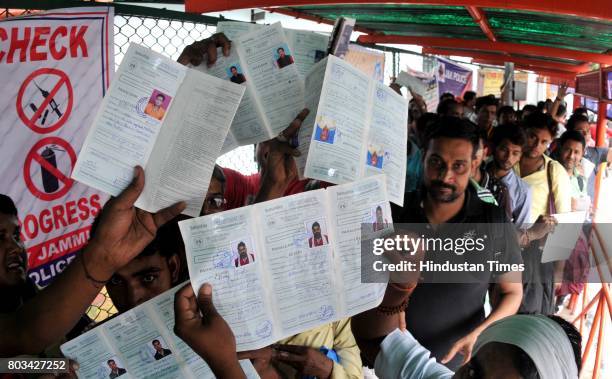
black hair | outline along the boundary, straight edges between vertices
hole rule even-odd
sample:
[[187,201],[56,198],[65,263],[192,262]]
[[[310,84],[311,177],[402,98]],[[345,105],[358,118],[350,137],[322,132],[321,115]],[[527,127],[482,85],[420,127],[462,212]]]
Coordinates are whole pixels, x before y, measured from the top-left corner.
[[472,100],[475,99],[476,95],[476,92],[472,91],[466,91],[463,96],[464,103],[468,103],[467,102]]
[[573,115],[583,115],[588,117],[588,109],[584,107],[579,107],[573,110]]
[[376,207],[376,211],[381,210],[382,212],[382,208],[380,205]]
[[568,120],[566,124],[566,130],[570,131],[571,130],[575,130],[577,124],[583,122],[589,123],[589,119],[585,116],[581,114],[578,114],[574,113]]
[[161,344],[159,340],[158,339],[154,339],[152,342],[153,345],[155,342],[156,342]]
[[315,228],[313,227],[318,226],[320,229],[320,224],[316,221],[312,224],[311,228]]
[[523,112],[527,112],[525,111],[532,113],[537,111],[538,109],[535,105],[531,104],[526,104],[522,109]]
[[3,194],[0,194],[0,213],[11,215],[17,217],[18,213],[16,206],[12,199],[8,196]]
[[545,110],[546,104],[544,101],[538,101],[536,109],[541,112],[543,112]]
[[581,354],[582,350],[582,337],[580,333],[574,325],[560,317],[555,315],[548,315],[547,317],[556,322],[564,331],[568,338],[574,354],[574,358],[578,372],[580,372],[582,365],[582,358]]
[[580,142],[584,150],[586,143],[584,136],[579,132],[575,130],[569,130],[565,132],[564,132],[559,139],[558,146],[561,147],[569,140]]
[[451,93],[449,92],[445,92],[440,96],[439,101],[442,102],[449,99],[454,100],[455,100],[455,96]]
[[498,104],[496,98],[492,95],[486,95],[488,96],[483,96],[476,99],[475,109],[477,113],[483,107],[491,106],[492,105],[497,106]]
[[217,164],[215,164],[212,175],[213,178],[217,180],[223,185],[225,185],[226,181],[226,177],[224,173],[222,168]]
[[237,246],[239,248],[241,246],[245,247],[246,249],[246,244],[242,241],[240,241]]
[[163,97],[161,98],[165,100],[165,95],[164,95],[160,93],[159,93],[155,96],[158,97]]
[[522,128],[515,124],[504,124],[494,128],[491,137],[491,142],[494,147],[499,146],[504,139],[508,139],[512,144],[520,146],[524,146],[526,142],[527,138],[525,132]]
[[441,116],[445,116],[449,115],[449,111],[450,113],[454,107],[460,105],[456,100],[452,99],[445,99],[439,103],[436,113]]
[[279,47],[277,50],[277,52],[280,52],[281,49],[283,52],[285,51],[283,47]]
[[497,117],[499,117],[503,114],[514,114],[515,112],[514,108],[512,106],[506,105],[501,107],[500,107],[497,112]]
[[477,127],[475,124],[468,120],[450,116],[439,117],[431,126],[425,136],[424,148],[427,149],[431,141],[439,138],[462,139],[471,143],[473,147],[473,156],[478,151],[480,138],[477,132]]
[[536,112],[529,115],[523,120],[524,126],[528,129],[544,129],[548,130],[553,138],[557,135],[558,127],[557,123],[549,114],[545,114],[540,112]]
[[231,65],[230,70],[232,69],[236,69],[237,71],[237,67],[236,66],[232,66]]
[[107,364],[110,364],[111,362],[116,363],[114,359],[109,359],[107,362]]

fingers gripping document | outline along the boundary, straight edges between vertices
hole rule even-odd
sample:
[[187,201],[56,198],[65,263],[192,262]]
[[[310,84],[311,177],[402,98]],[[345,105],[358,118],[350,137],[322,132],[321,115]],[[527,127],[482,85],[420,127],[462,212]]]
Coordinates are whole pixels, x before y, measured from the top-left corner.
[[261,348],[281,339],[373,308],[381,302],[387,284],[379,283],[360,283],[361,245],[359,240],[362,223],[370,223],[377,207],[381,207],[389,223],[385,226],[392,229],[385,182],[381,175],[353,183],[307,192],[212,215],[183,221],[179,224],[186,248],[189,271],[193,288],[198,288],[205,282],[212,283],[216,308],[233,330],[239,351]]
[[215,163],[244,92],[244,87],[185,67],[160,54],[138,45],[131,44],[99,109],[78,158],[72,177],[76,180],[114,196],[118,195],[132,180],[134,166],[143,165],[146,174],[144,190],[136,203],[139,208],[154,212],[179,201],[186,201],[187,207],[184,213],[191,216],[199,215]]

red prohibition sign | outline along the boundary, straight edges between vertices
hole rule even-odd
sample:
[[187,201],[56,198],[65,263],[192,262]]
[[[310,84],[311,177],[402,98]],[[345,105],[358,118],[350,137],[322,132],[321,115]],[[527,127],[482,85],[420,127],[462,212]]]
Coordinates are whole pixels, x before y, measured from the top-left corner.
[[[39,152],[41,148],[51,145],[57,145],[67,152],[71,162],[71,171],[74,167],[77,159],[75,152],[68,142],[58,137],[46,137],[37,142],[28,153],[24,165],[24,177],[26,185],[33,195],[45,201],[51,201],[59,198],[65,195],[70,189],[74,182],[70,177],[70,173],[66,175],[43,158]],[[53,193],[47,193],[43,190],[39,189],[34,183],[32,179],[32,163],[38,164],[56,178],[63,186]]]
[[[60,128],[67,120],[71,112],[73,104],[73,91],[71,83],[68,77],[63,71],[52,68],[42,68],[34,71],[26,78],[19,89],[16,104],[17,112],[20,118],[24,123],[28,127],[37,133],[42,134],[50,133]],[[26,89],[35,78],[44,75],[53,75],[59,77],[58,81],[48,93],[31,118],[26,115],[24,111],[23,96]],[[68,103],[66,108],[61,117],[55,123],[45,127],[36,123],[53,98],[60,90],[64,85],[68,93]]]

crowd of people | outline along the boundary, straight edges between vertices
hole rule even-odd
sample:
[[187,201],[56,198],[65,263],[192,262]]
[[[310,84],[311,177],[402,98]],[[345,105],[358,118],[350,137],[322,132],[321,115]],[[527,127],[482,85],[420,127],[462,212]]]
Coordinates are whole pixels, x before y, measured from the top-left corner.
[[[238,359],[250,359],[261,378],[309,377],[326,378],[363,378],[364,366],[373,368],[379,378],[577,378],[581,367],[581,336],[571,324],[553,315],[564,296],[582,290],[572,261],[540,264],[543,241],[557,223],[552,214],[589,209],[600,164],[612,160],[610,149],[595,147],[586,110],[578,107],[569,118],[563,100],[567,88],[561,85],[556,100],[516,109],[492,96],[478,97],[469,90],[460,98],[444,93],[434,114],[416,92],[409,103],[406,188],[404,207],[393,206],[393,222],[439,225],[450,223],[488,223],[494,236],[496,225],[509,225],[512,237],[497,241],[505,263],[525,263],[522,280],[511,271],[478,283],[423,283],[417,273],[400,283],[389,283],[381,304],[376,308],[296,335],[260,350],[237,352],[233,332],[214,308],[211,285],[204,284],[197,295],[188,284],[175,296],[175,333],[207,362],[218,378],[244,378]],[[152,214],[133,207],[144,186],[144,170],[136,166],[133,181],[119,196],[108,201],[94,222],[89,243],[68,268],[48,287],[39,291],[27,277],[27,255],[21,239],[18,211],[10,197],[0,197],[0,356],[58,356],[58,344],[96,326],[83,314],[104,285],[119,313],[125,312],[188,279],[185,250],[178,227],[185,204],[181,203]],[[255,154],[260,172],[249,176],[216,165],[200,214],[206,215],[331,185],[322,181],[298,179],[294,158],[300,153],[288,143],[310,111],[305,108],[277,138],[257,144]],[[228,55],[232,44],[222,33],[187,47],[178,60],[184,64],[214,64],[218,46]],[[245,250],[235,265],[246,265],[255,258]],[[580,236],[588,243],[588,231]],[[401,94],[400,85],[390,85]],[[484,312],[488,301],[491,311]]]

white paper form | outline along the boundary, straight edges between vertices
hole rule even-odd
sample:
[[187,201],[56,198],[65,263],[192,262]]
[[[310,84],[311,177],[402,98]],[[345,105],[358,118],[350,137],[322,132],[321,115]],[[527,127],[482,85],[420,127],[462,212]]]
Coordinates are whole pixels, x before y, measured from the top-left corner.
[[[257,235],[258,226],[253,221],[253,207],[245,207],[179,223],[186,249],[190,277],[195,290],[206,282],[212,284],[216,308],[232,328],[236,337],[238,350],[249,350],[265,346],[277,340],[272,338],[274,322],[273,308],[269,302],[272,297],[265,283],[263,272],[267,271],[262,260],[263,248]],[[241,252],[245,259],[241,260]]]
[[276,136],[290,124],[304,106],[304,86],[303,81],[298,72],[295,61],[280,23],[276,23],[237,38],[235,46],[243,63],[247,81],[253,85],[256,103],[261,111],[265,116],[266,128],[269,133],[268,137],[272,138]]
[[[173,101],[186,74],[186,68],[180,65],[174,65],[170,60],[137,45],[131,44],[95,117],[93,125],[85,141],[72,174],[73,178],[116,197],[133,179],[134,166],[139,165],[144,166],[148,160],[163,123],[157,117],[172,110]],[[156,117],[147,115],[144,112],[150,100],[156,101],[159,94],[164,98],[157,112],[153,113]]]
[[264,116],[258,109],[255,97],[253,86],[249,85],[249,79],[244,70],[244,64],[240,59],[237,53],[236,47],[232,46],[229,57],[224,56],[220,47],[218,50],[216,63],[210,67],[205,64],[198,65],[195,69],[224,80],[231,81],[242,86],[246,87],[245,93],[239,106],[221,151],[222,154],[242,145],[260,142],[269,139],[270,132],[266,130]]
[[[111,371],[111,360],[116,367],[115,374],[122,378],[214,378],[213,373],[203,359],[194,352],[179,338],[173,333],[174,321],[174,294],[184,283],[156,297],[61,346],[64,355],[78,362],[80,367],[77,372],[78,378],[89,378],[104,379],[109,378]],[[259,378],[250,361],[239,361],[248,378]]]
[[[357,262],[344,269],[338,266],[348,261],[354,262],[359,259],[361,245],[358,236],[362,223],[371,220],[365,214],[381,205],[385,211],[386,229],[392,224],[383,175],[379,175],[356,182],[334,187],[334,193],[324,189],[311,191],[221,213],[183,221],[179,223],[185,244],[190,275],[194,290],[206,282],[212,283],[216,308],[229,324],[237,338],[238,351],[261,348],[281,339],[374,307],[382,301],[384,286],[362,285],[355,273]],[[358,212],[354,215],[347,209],[332,210],[332,202],[340,199],[345,206],[353,202],[360,202]],[[361,295],[352,294],[357,289]]]
[[553,231],[548,234],[542,253],[542,257],[541,262],[544,263],[554,261],[561,261],[569,259],[570,256],[575,247],[587,214],[585,211],[579,211],[556,214],[553,215],[558,222]]
[[[340,270],[342,281],[336,283],[344,295],[340,300],[340,309],[342,314],[357,314],[372,308],[372,304],[383,298],[386,288],[386,283],[364,283],[361,274],[362,270],[361,237],[371,238],[394,231],[390,205],[387,196],[385,181],[378,176],[362,180],[350,187],[342,186],[329,187],[327,191],[330,206],[330,221],[332,226],[333,236],[336,246],[334,257],[334,266]],[[366,234],[362,232],[362,228],[373,228]]]
[[79,156],[72,176],[77,180],[115,196],[127,186],[133,177],[133,166],[140,165],[145,168],[146,178],[144,190],[135,205],[147,211],[154,212],[179,201],[186,201],[187,207],[184,213],[193,217],[199,214],[215,163],[244,92],[244,87],[187,68],[165,57],[139,45],[131,44],[107,95],[104,100]]
[[384,171],[386,177],[387,191],[390,201],[402,206],[403,202],[405,185],[408,132],[407,122],[408,114],[408,107],[405,99],[383,83],[372,80],[375,99],[372,103],[367,139],[362,157],[365,156],[365,162],[362,166],[362,177],[377,175]]
[[[302,155],[298,160],[298,169],[303,168],[303,176],[338,184],[349,182],[372,175],[386,174],[389,199],[399,205],[403,205],[406,163],[407,117],[407,104],[405,99],[386,86],[369,78],[360,71],[337,57],[329,56],[326,63],[327,67],[315,118],[306,120],[303,124],[299,139]],[[320,66],[315,66],[307,78],[306,85],[315,89],[320,81]],[[316,84],[307,83],[311,80]]]
[[[295,63],[301,76],[305,77],[312,67],[315,64],[326,56],[327,46],[329,42],[329,35],[306,30],[302,30],[283,28],[288,41],[289,46],[294,53]],[[250,32],[263,28],[266,25],[242,22],[230,21],[222,21],[217,24],[217,31],[223,33],[231,40],[235,40],[239,37]]]
[[272,297],[275,301],[277,310],[276,319],[281,329],[279,333],[286,336],[295,334],[319,325],[323,322],[337,318],[338,312],[335,295],[335,274],[332,270],[333,264],[333,240],[330,235],[329,217],[324,211],[327,207],[326,191],[309,191],[297,196],[292,196],[281,202],[266,202],[257,207],[255,222],[260,226],[259,231],[265,253],[265,272]]

